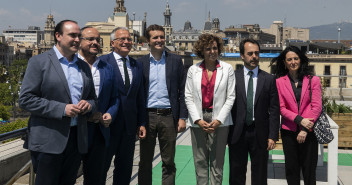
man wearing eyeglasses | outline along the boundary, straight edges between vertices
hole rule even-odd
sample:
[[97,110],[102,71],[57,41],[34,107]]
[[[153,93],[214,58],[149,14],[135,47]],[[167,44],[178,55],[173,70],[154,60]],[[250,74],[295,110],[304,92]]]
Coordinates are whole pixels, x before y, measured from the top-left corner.
[[56,25],[54,33],[55,45],[52,49],[42,54],[33,57],[29,60],[21,89],[19,100],[19,105],[24,109],[32,113],[28,122],[28,133],[24,147],[30,150],[33,166],[36,174],[35,185],[48,185],[52,184],[63,185],[71,185],[75,184],[82,154],[87,153],[88,149],[87,113],[95,110],[96,104],[96,99],[92,77],[90,68],[86,63],[77,57],[76,52],[78,51],[80,42],[80,29],[77,23],[71,20],[65,20],[60,22]]
[[259,61],[260,47],[258,41],[251,39],[244,39],[240,44],[240,56],[244,63],[244,67],[235,71],[236,83],[236,99],[232,110],[233,126],[231,126],[228,139],[229,149],[230,173],[229,185],[245,185],[248,159],[248,152],[251,160],[251,185],[267,185],[267,172],[268,152],[275,148],[275,143],[278,139],[280,110],[278,92],[276,86],[275,77],[259,69]]
[[115,154],[114,165],[113,184],[128,185],[130,181],[132,170],[134,151],[135,147],[136,131],[140,139],[144,139],[146,137],[145,120],[145,102],[144,93],[142,65],[134,60],[134,59],[128,56],[132,46],[132,40],[127,28],[119,27],[113,30],[111,34],[111,44],[114,50],[109,54],[100,57],[101,60],[106,62],[113,66],[118,88],[118,92],[120,100],[120,104],[116,119],[110,126],[111,137],[106,157],[104,173],[106,179],[106,174],[109,169],[112,158]]
[[85,27],[81,29],[81,38],[80,49],[78,55],[78,57],[86,62],[90,66],[96,94],[98,98],[98,102],[97,111],[93,112],[87,122],[88,130],[88,153],[83,156],[83,163],[84,185],[99,185],[106,180],[102,179],[104,168],[105,157],[106,151],[110,141],[110,130],[109,125],[115,118],[117,113],[119,101],[117,91],[117,84],[115,80],[114,72],[112,66],[101,60],[96,56],[100,51],[100,46],[101,40],[99,32],[94,27]]

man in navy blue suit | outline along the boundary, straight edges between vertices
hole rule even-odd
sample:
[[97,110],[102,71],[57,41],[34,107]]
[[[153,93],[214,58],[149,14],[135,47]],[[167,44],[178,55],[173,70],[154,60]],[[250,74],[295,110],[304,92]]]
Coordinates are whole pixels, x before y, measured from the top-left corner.
[[175,155],[176,137],[178,132],[183,132],[186,126],[185,121],[187,117],[187,111],[184,96],[185,80],[184,69],[181,57],[165,51],[165,33],[163,27],[159,25],[150,25],[146,30],[146,34],[150,49],[150,54],[143,56],[137,60],[143,64],[143,72],[147,112],[147,139],[141,140],[140,147],[140,159],[138,177],[138,185],[152,185],[152,164],[156,142],[156,138],[158,137],[162,161],[162,185],[174,185],[175,181],[176,169],[174,161]]
[[117,83],[116,83],[112,66],[101,60],[96,56],[100,51],[100,44],[101,40],[99,32],[94,27],[85,27],[81,29],[81,42],[78,57],[86,62],[90,67],[94,84],[94,88],[99,102],[97,109],[88,120],[87,124],[88,128],[88,153],[83,156],[84,185],[96,185],[101,183],[106,180],[102,178],[103,174],[106,150],[110,140],[110,130],[109,125],[115,118],[117,113],[119,101],[117,91]]
[[128,185],[131,177],[135,145],[136,131],[139,136],[142,139],[146,137],[145,120],[145,104],[143,80],[142,64],[138,63],[132,58],[128,56],[132,46],[132,40],[128,30],[128,28],[118,27],[113,30],[111,34],[111,44],[113,47],[113,51],[109,54],[100,57],[100,59],[108,63],[113,66],[116,81],[117,81],[120,104],[116,119],[110,126],[111,136],[106,158],[105,163],[104,175],[106,180],[106,174],[109,169],[112,158],[115,154],[114,167],[113,184]]

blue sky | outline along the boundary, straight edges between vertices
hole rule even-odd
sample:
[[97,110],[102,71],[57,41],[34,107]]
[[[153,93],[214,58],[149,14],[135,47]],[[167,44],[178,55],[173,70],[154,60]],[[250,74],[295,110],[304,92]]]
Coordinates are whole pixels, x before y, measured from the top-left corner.
[[[207,12],[211,11],[211,18],[219,18],[221,30],[230,25],[253,24],[258,24],[263,28],[268,28],[276,20],[280,20],[285,21],[286,26],[299,27],[306,27],[333,23],[341,21],[352,21],[352,15],[351,10],[352,4],[352,0],[169,0],[170,7],[172,12],[171,22],[175,30],[181,29],[187,20],[191,21],[193,27],[197,29],[202,29],[207,16]],[[30,25],[39,26],[43,29],[47,15],[51,12],[56,23],[64,19],[72,19],[77,21],[80,26],[84,26],[87,21],[107,21],[108,16],[112,15],[116,0],[14,0],[1,0],[0,7],[0,31],[9,28],[26,28]],[[125,5],[131,19],[135,11],[137,20],[142,20],[145,12],[147,12],[147,24],[164,24],[163,12],[165,11],[166,4],[166,0],[125,0]]]

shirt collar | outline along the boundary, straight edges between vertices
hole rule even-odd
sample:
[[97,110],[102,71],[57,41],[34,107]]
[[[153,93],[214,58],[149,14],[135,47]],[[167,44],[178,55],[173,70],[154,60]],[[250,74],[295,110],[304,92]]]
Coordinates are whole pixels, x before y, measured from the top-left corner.
[[76,63],[78,59],[77,54],[74,54],[74,55],[73,59],[70,63],[67,58],[63,56],[57,48],[55,44],[53,47],[53,48],[59,61],[61,60],[61,62],[63,58],[64,60],[62,61],[67,61],[69,63],[74,64]]
[[159,62],[163,60],[164,58],[165,60],[165,51],[164,49],[161,57],[159,61],[155,60],[154,56],[153,56],[151,52],[150,54],[150,61],[154,61]]
[[[123,57],[114,51],[113,54],[116,60],[120,60],[122,57],[123,59]],[[128,60],[126,61],[129,61],[129,57],[128,54],[125,58]]]
[[256,77],[258,74],[259,67],[258,66],[252,70],[250,70],[244,66],[243,68],[244,72],[244,76],[248,75],[248,72],[251,71],[253,72],[254,76],[252,77]]
[[[99,63],[100,60],[97,56],[95,60],[95,61],[92,66],[97,67]],[[79,59],[80,59],[87,62],[83,56],[82,56],[78,53],[77,55]]]
[[[204,71],[205,67],[205,63],[204,60],[203,60],[199,67],[203,69]],[[221,67],[220,66],[220,64],[218,60],[216,60],[216,64],[217,62],[216,67],[217,68]]]

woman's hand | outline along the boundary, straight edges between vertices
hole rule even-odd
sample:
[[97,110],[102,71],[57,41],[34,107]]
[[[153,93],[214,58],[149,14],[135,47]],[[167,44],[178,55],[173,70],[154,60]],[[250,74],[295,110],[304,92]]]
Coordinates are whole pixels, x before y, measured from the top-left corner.
[[197,124],[204,130],[202,131],[204,131],[208,133],[210,133],[209,130],[209,126],[210,126],[208,122],[207,122],[202,119],[198,120],[194,123]]
[[297,138],[297,140],[299,144],[304,143],[307,135],[307,132],[302,130],[301,130],[298,135]]
[[218,120],[213,120],[209,125],[209,129],[208,129],[212,134],[215,130],[216,129],[221,125],[221,122]]
[[309,130],[313,128],[314,124],[313,120],[314,122],[314,119],[312,118],[303,118],[300,124],[304,127],[308,129]]

